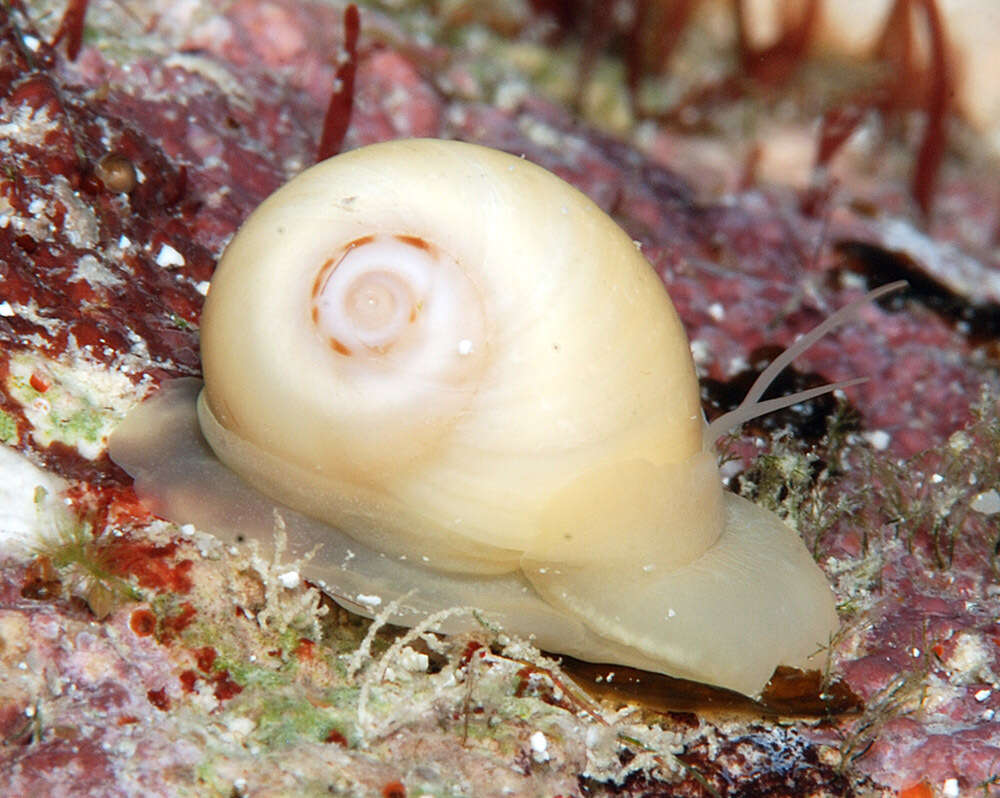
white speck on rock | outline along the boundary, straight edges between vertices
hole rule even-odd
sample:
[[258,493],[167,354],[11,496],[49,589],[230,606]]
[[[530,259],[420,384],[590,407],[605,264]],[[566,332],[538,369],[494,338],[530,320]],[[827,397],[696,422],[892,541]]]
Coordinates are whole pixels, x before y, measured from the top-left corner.
[[4,302],[0,302],[0,316],[5,317],[11,317],[15,315],[15,312],[12,307],[7,301],[2,301]]
[[958,430],[949,437],[948,444],[949,448],[956,454],[960,454],[972,447],[972,440],[968,434],[963,430]]
[[158,253],[155,260],[156,264],[164,268],[177,267],[185,265],[185,258],[175,249],[167,244],[163,244]]
[[977,495],[970,504],[971,509],[985,515],[994,515],[1000,512],[1000,493],[995,489],[991,489]]
[[530,743],[532,751],[532,757],[536,762],[541,763],[548,761],[550,757],[547,750],[547,737],[540,731],[535,731],[530,738]]
[[559,130],[534,118],[525,116],[518,119],[520,129],[534,143],[547,148],[563,150],[567,149],[567,137]]
[[278,577],[279,582],[287,589],[292,589],[298,586],[301,580],[298,571],[293,570],[282,573]]
[[357,594],[356,599],[357,602],[365,606],[372,608],[378,607],[382,602],[382,598],[377,595]]
[[957,778],[950,778],[945,780],[942,786],[942,794],[948,798],[956,798],[959,794],[959,786]]
[[735,375],[747,369],[749,365],[748,361],[743,357],[737,356],[729,359],[726,365],[726,373],[729,375]]
[[864,433],[864,437],[875,450],[880,451],[885,451],[888,447],[891,441],[891,437],[885,430],[875,430]]

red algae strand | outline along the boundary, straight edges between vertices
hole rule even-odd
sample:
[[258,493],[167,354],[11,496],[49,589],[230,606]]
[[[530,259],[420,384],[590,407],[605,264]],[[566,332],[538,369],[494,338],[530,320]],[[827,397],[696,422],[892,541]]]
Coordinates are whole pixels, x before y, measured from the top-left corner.
[[65,38],[67,55],[70,61],[75,61],[80,51],[83,42],[85,19],[89,0],[69,0],[57,31],[51,44],[52,48]]
[[334,87],[323,124],[321,140],[317,152],[317,161],[322,161],[338,153],[343,143],[350,121],[354,98],[354,85],[357,66],[357,43],[360,30],[360,17],[357,7],[352,3],[345,8],[343,19],[344,31],[344,48],[345,58],[336,71]]

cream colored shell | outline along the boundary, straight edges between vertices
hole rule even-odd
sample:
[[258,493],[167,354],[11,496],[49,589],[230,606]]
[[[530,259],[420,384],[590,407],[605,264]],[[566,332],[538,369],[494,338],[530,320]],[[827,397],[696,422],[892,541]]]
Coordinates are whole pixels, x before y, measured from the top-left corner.
[[[219,263],[203,315],[202,352],[206,382],[201,425],[221,459],[269,494],[394,553],[425,558],[435,567],[486,572],[516,571],[522,553],[541,544],[543,512],[554,495],[582,479],[589,484],[584,504],[601,513],[600,481],[616,478],[623,465],[633,470],[688,460],[702,450],[698,389],[685,336],[664,288],[630,239],[585,196],[538,166],[498,151],[454,142],[422,140],[387,142],[340,156],[312,168],[273,195],[250,217]],[[368,274],[385,275],[392,242],[415,241],[415,268],[399,273],[415,300],[407,335],[436,312],[435,301],[463,306],[403,349],[395,339],[371,349],[330,341],[310,318],[311,292],[326,264],[335,276],[358,251],[383,248],[366,265]],[[672,562],[689,562],[715,540],[719,529],[683,536],[669,548]],[[277,458],[274,463],[233,453],[243,441]],[[608,537],[602,532],[573,548],[596,549]],[[666,496],[670,486],[646,488]],[[426,274],[426,294],[415,287]]]
[[[213,279],[201,327],[205,388],[197,405],[201,431],[218,457],[244,480],[281,504],[295,551],[323,544],[307,573],[349,607],[405,598],[398,620],[408,624],[447,606],[478,605],[488,618],[554,652],[661,671],[755,693],[778,664],[802,664],[826,643],[838,624],[829,587],[796,535],[774,516],[722,490],[713,454],[705,447],[697,384],[686,337],[662,284],[627,235],[583,194],[526,160],[470,144],[410,139],[365,147],[310,168],[265,201],[233,239]],[[198,440],[191,387],[178,384],[135,412],[112,439],[111,453],[164,514],[238,539],[271,536],[273,506],[222,469]],[[470,622],[452,620],[446,632]]]

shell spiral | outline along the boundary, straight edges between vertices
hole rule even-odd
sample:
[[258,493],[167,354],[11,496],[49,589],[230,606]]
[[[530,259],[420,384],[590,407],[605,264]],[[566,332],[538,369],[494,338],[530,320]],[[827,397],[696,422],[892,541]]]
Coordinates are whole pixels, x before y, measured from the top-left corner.
[[[456,142],[413,140],[372,145],[316,165],[279,190],[255,211],[229,246],[214,276],[203,316],[202,343],[205,389],[199,407],[203,431],[220,458],[262,491],[392,553],[423,559],[442,569],[495,573],[517,570],[525,553],[541,561],[557,556],[555,549],[579,550],[580,537],[567,547],[560,523],[552,523],[553,505],[572,503],[583,520],[621,510],[609,505],[606,486],[628,473],[629,482],[663,479],[650,471],[704,459],[698,390],[685,335],[663,286],[626,234],[579,191],[532,163],[494,150]],[[719,529],[675,538],[668,555],[676,562],[690,561],[712,543]],[[596,532],[589,546],[622,556]]]

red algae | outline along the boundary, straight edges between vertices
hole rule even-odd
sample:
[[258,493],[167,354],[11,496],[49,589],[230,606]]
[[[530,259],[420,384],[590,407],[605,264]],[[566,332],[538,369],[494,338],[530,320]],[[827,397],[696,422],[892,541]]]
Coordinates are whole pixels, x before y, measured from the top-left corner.
[[382,793],[383,798],[406,798],[407,792],[405,787],[401,781],[395,781],[383,786]]
[[189,626],[197,614],[196,608],[190,602],[186,602],[181,605],[180,610],[177,614],[165,617],[161,621],[161,632],[159,639],[162,643],[170,640]]
[[[915,107],[923,112],[925,119],[923,132],[914,159],[911,193],[925,219],[929,219],[935,197],[938,176],[947,148],[947,123],[955,90],[954,72],[948,53],[944,27],[936,0],[896,0],[888,17],[877,48],[878,57],[889,66],[890,73],[883,84],[826,111],[821,123],[815,163],[817,169],[825,169],[873,109],[888,117]],[[918,37],[910,18],[919,11],[924,21],[930,49],[927,66],[920,65],[916,54]]]
[[150,703],[158,709],[165,712],[169,710],[172,705],[164,687],[156,690],[149,690],[147,693],[147,697]]
[[294,655],[299,659],[304,661],[308,661],[314,658],[316,650],[316,645],[314,641],[302,637],[298,642],[294,651]]
[[38,781],[31,785],[38,788],[29,793],[14,793],[23,795],[28,794],[43,795],[52,793],[44,789],[44,784],[52,784],[62,772],[75,774],[70,783],[65,784],[65,795],[96,795],[106,791],[106,786],[114,782],[112,762],[109,754],[101,749],[97,743],[84,739],[69,740],[55,738],[26,746],[18,752],[12,763],[27,774],[38,774]]
[[193,565],[193,561],[184,559],[173,563],[179,545],[173,542],[163,545],[157,545],[126,539],[103,542],[100,546],[98,554],[102,562],[114,574],[121,577],[134,576],[142,587],[160,591],[166,591],[184,594],[192,589],[192,581],[189,572]]
[[330,743],[346,747],[348,743],[347,739],[342,733],[336,729],[331,729],[328,733],[324,741]]
[[219,701],[231,699],[243,691],[243,687],[233,679],[228,669],[214,669],[218,658],[218,653],[214,647],[208,646],[193,650],[197,671],[192,669],[185,669],[178,676],[182,690],[186,693],[192,693],[196,691],[199,681],[211,685],[213,694]]
[[144,637],[152,635],[156,631],[157,623],[155,615],[150,611],[146,609],[139,609],[132,612],[129,624],[131,629],[137,636]]
[[219,670],[209,674],[205,668],[201,668],[202,674],[190,669],[182,671],[178,676],[182,689],[186,693],[192,693],[196,691],[199,681],[212,685],[213,694],[217,700],[222,701],[231,699],[243,691],[243,686],[234,680],[227,669]]
[[83,40],[85,19],[89,0],[69,0],[56,34],[51,43],[52,48],[65,38],[67,55],[71,61],[76,60],[81,48]]
[[931,786],[924,780],[903,789],[898,792],[897,798],[934,798],[934,792]]
[[188,669],[181,672],[178,678],[184,691],[190,693],[194,691],[199,677],[197,673],[193,670]]
[[745,0],[735,0],[734,5],[737,27],[737,49],[742,71],[753,79],[765,84],[778,85],[786,83],[794,72],[801,68],[813,35],[821,8],[822,0],[806,0],[803,8],[799,9],[797,17],[792,19],[785,16],[782,29],[774,43],[763,48],[753,47],[747,28],[747,12]]
[[[895,0],[878,48],[881,56],[895,67],[894,83],[889,88],[887,104],[905,102],[921,87],[924,95],[908,100],[924,111],[926,118],[925,127],[916,159],[912,187],[913,194],[925,216],[930,214],[937,176],[945,151],[947,137],[945,126],[955,90],[953,72],[947,50],[947,44],[937,0]],[[930,48],[929,63],[922,68],[916,64],[917,35],[912,26],[911,17],[916,12],[922,12]]]
[[198,649],[194,651],[196,663],[199,670],[204,673],[210,673],[218,655],[215,649],[209,646]]
[[214,686],[213,693],[216,699],[220,701],[231,699],[243,691],[243,687],[231,677],[228,670],[220,670],[212,676],[211,682]]
[[339,152],[347,132],[354,100],[354,85],[358,59],[357,46],[360,29],[360,17],[357,7],[352,3],[345,8],[343,19],[344,34],[343,57],[335,74],[334,87],[323,124],[321,140],[317,152],[316,161],[324,160]]

